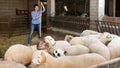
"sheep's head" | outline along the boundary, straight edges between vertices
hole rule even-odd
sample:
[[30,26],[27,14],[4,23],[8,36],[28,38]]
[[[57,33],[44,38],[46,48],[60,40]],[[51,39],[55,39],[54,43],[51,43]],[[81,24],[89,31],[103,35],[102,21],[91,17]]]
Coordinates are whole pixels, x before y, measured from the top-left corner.
[[49,50],[52,46],[53,45],[55,44],[55,40],[50,36],[47,36],[41,41],[40,42],[37,46],[37,49],[40,50],[46,49]]
[[33,63],[37,65],[38,64],[44,64],[46,61],[46,57],[45,52],[47,52],[42,50],[40,51],[39,51],[35,54],[33,54],[34,56],[32,60]]
[[39,42],[37,46],[37,49],[40,50],[48,49],[49,47],[45,42],[44,40],[43,40]]
[[55,43],[54,37],[53,39],[51,36],[47,36],[43,39],[48,42],[52,45],[56,44]]
[[66,52],[67,51],[63,51],[62,49],[55,49],[53,53],[54,56],[57,57],[65,56]]
[[113,38],[110,33],[106,32],[105,32],[101,35],[100,39],[104,44],[108,44]]
[[66,35],[64,40],[70,42],[70,40],[74,37],[71,35]]

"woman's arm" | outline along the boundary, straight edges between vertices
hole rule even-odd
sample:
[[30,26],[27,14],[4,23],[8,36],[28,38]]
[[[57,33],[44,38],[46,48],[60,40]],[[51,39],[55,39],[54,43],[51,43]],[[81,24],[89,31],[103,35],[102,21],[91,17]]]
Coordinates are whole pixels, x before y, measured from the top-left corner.
[[41,5],[43,9],[42,12],[43,14],[45,12],[45,8],[42,2],[41,1]]
[[32,11],[31,14],[33,20],[36,20],[38,18],[36,14]]

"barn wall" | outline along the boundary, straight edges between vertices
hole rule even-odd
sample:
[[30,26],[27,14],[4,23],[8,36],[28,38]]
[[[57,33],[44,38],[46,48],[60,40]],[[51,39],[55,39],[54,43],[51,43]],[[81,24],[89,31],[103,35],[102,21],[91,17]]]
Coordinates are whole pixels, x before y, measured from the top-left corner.
[[27,0],[0,0],[0,17],[4,17],[8,16],[6,17],[11,16],[15,16],[16,14],[16,10],[15,12],[16,8],[18,9],[27,10]]

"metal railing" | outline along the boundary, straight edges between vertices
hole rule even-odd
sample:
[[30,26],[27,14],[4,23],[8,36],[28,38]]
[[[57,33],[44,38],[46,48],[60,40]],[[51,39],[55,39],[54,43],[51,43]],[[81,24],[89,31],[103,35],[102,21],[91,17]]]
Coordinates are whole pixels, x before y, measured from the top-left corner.
[[78,32],[82,32],[84,30],[89,29],[90,25],[90,19],[88,18],[75,17],[71,16],[59,16],[51,18],[51,26],[57,28],[68,30]]
[[120,23],[116,22],[103,21],[99,21],[97,20],[95,21],[97,28],[97,30],[100,32],[109,32],[113,34],[120,35]]

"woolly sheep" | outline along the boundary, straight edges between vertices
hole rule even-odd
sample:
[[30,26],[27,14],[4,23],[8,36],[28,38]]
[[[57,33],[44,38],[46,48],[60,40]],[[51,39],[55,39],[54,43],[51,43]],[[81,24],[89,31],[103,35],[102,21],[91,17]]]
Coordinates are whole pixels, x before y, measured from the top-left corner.
[[0,61],[0,68],[27,68],[23,65],[15,62],[7,61]]
[[86,37],[73,37],[70,42],[70,44],[74,45],[79,44],[81,44],[89,48],[90,50],[90,52],[97,53],[103,56],[108,60],[110,59],[110,53],[108,48],[101,42],[97,39],[96,38]]
[[[66,46],[71,46],[68,42],[63,40],[55,41],[54,38],[53,38],[50,36],[46,36],[44,40],[44,42],[40,43],[45,46],[48,51],[51,47],[56,46],[62,48],[60,47],[64,48],[65,46],[68,47]],[[38,50],[41,50],[39,46],[37,46]],[[62,45],[61,46],[61,44],[62,44]]]
[[86,54],[75,56],[65,56],[57,58],[55,58],[48,53],[43,51],[42,50],[40,54],[37,55],[41,58],[39,59],[38,60],[39,64],[44,64],[45,66],[45,68],[88,68],[86,67],[101,63],[106,61],[106,59],[100,55],[98,54],[93,53],[91,54]]
[[58,57],[65,56],[66,51],[63,51],[63,50],[59,48],[60,49],[55,49],[53,53],[53,56]]
[[[52,52],[54,52],[54,49],[59,49],[59,48],[63,50],[64,51],[66,51],[66,55],[78,55],[86,53],[90,52],[89,51],[89,49],[88,48],[84,46],[79,44],[74,46],[71,46],[68,42],[64,41],[56,41],[56,44],[50,48],[49,53],[52,55],[56,54]],[[47,45],[45,46],[51,46],[50,41],[47,41],[46,43]],[[62,53],[61,54],[62,56]]]
[[52,46],[56,49],[57,48],[65,49],[63,48],[68,47],[72,45],[66,41],[62,40],[58,40],[58,42],[57,40],[54,46]]
[[102,33],[98,39],[103,43],[107,45],[109,42],[115,38],[120,37],[114,34],[111,34],[107,32],[103,32],[105,33]]
[[[58,49],[57,48],[65,49],[63,48],[68,47],[72,45],[66,41],[62,40],[55,41],[54,38],[50,37],[51,38],[53,39],[51,40],[45,39],[44,42],[45,46],[48,46],[49,49],[47,50],[51,53],[52,52],[53,54],[53,49],[52,48]],[[53,42],[55,43],[50,43]]]
[[[88,67],[89,68],[118,68],[120,66],[116,67],[117,65],[115,64],[119,64],[119,62],[120,58],[117,58],[107,61],[104,62],[99,64]],[[111,66],[113,64],[116,66]]]
[[36,66],[37,65],[39,64],[38,60],[41,59],[38,55],[39,54],[40,54],[42,50],[38,50],[34,52],[32,56],[32,62],[34,65],[34,62]]
[[108,48],[106,47],[108,46],[106,46],[97,39],[92,39],[86,38],[86,43],[88,44],[85,44],[89,46],[88,47],[92,53],[97,53],[101,55],[108,60],[110,59],[110,53]]
[[27,67],[30,68],[45,68],[44,65],[45,64],[41,64],[37,65],[32,63]]
[[[102,43],[107,44],[113,39],[116,37],[118,37],[114,35],[107,32],[105,32],[97,35],[91,35],[83,36],[81,37],[86,37],[95,38],[101,41]],[[69,42],[70,42],[73,46],[76,42],[77,45],[79,41],[79,37],[74,37],[70,35],[66,35],[65,40]],[[72,44],[73,42],[74,44]]]
[[110,59],[114,59],[115,58],[120,57],[120,50],[119,52],[120,48],[120,37],[116,38],[115,38],[106,46],[109,48],[111,57],[110,58]]
[[84,36],[91,35],[96,35],[101,34],[99,32],[91,30],[84,30],[81,34],[80,36]]
[[77,45],[66,47],[63,49],[65,50],[61,49],[55,49],[53,55],[55,55],[55,57],[58,57],[66,55],[69,56],[78,55],[82,54],[89,53],[89,49],[86,47],[82,45],[78,44]]
[[15,45],[14,45],[9,48],[8,49],[6,52],[4,56],[4,60],[9,61],[14,61],[18,63],[20,63],[26,65],[30,63],[32,58],[32,55],[35,50],[37,50],[36,47],[37,46],[26,46],[21,44],[17,44]]
[[49,36],[47,36],[43,39],[46,41],[50,41],[51,45],[54,45],[56,42],[53,37]]

